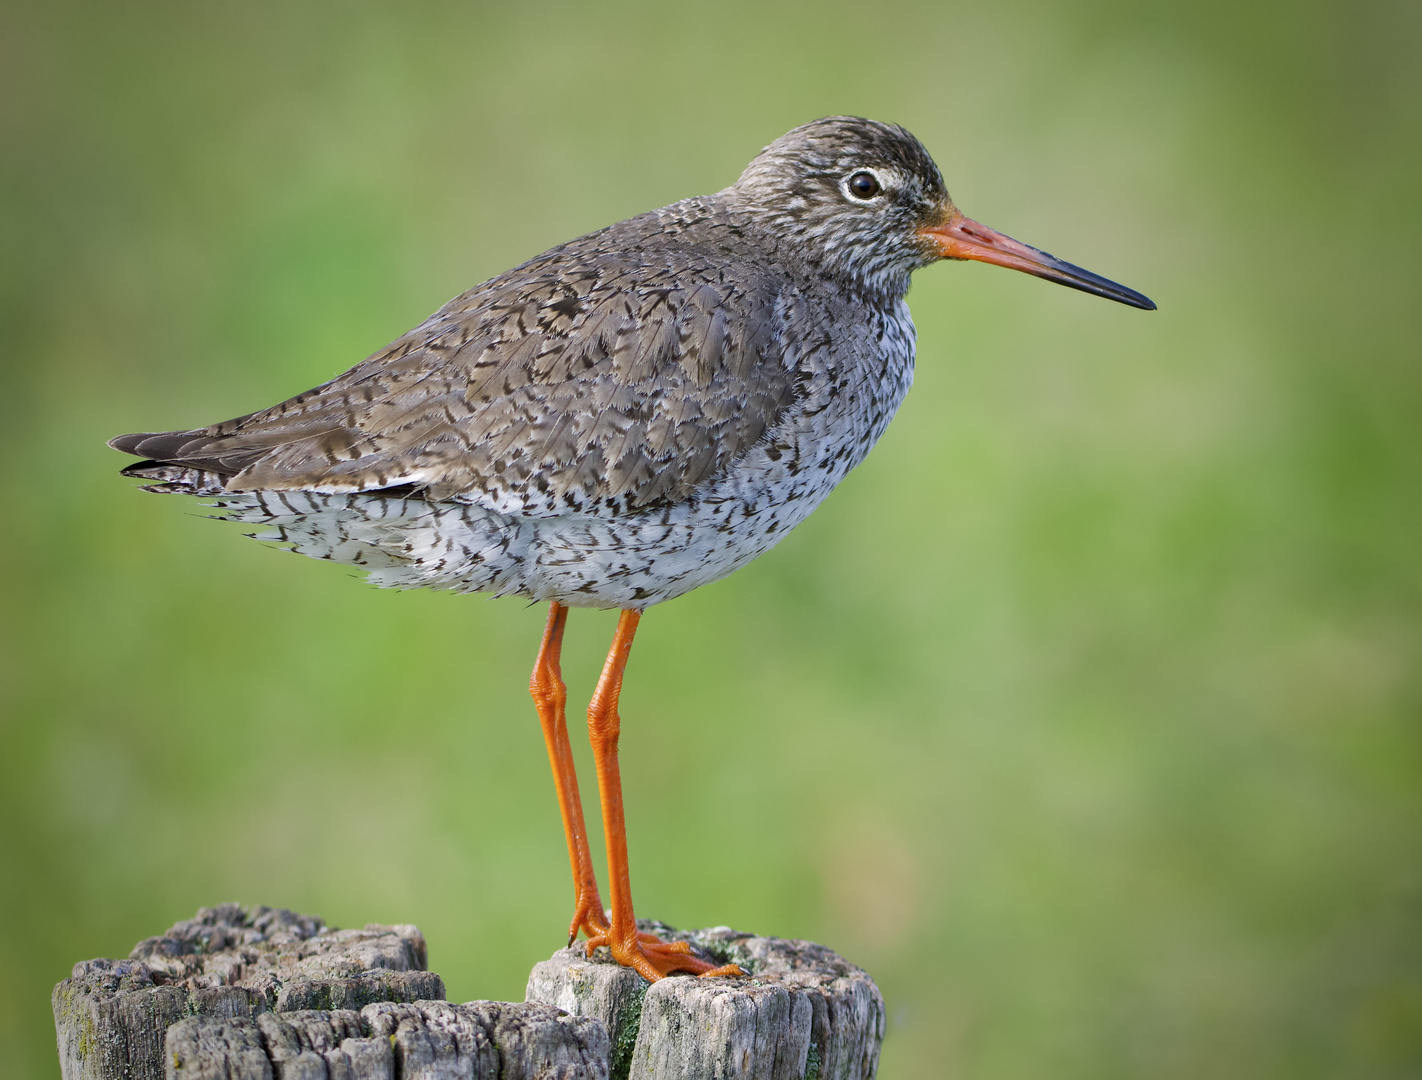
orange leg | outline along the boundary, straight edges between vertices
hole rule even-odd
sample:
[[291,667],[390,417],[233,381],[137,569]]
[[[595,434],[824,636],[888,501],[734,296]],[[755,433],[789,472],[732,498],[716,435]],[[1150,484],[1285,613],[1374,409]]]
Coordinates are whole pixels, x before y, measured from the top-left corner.
[[615,960],[651,981],[677,970],[709,976],[742,974],[735,964],[719,967],[690,953],[687,942],[662,942],[652,935],[638,932],[632,904],[619,766],[617,754],[620,729],[618,702],[626,664],[640,616],[637,611],[623,610],[609,653],[589,709],[589,732],[596,763],[603,818],[612,899],[611,922],[604,932],[589,935],[588,952],[600,945],[608,945]]
[[590,937],[606,933],[609,928],[595,878],[565,717],[566,687],[561,678],[560,653],[568,609],[553,601],[542,643],[530,682],[530,690],[540,718],[556,787],[567,843],[575,889],[575,908],[568,939],[570,946],[581,929]]

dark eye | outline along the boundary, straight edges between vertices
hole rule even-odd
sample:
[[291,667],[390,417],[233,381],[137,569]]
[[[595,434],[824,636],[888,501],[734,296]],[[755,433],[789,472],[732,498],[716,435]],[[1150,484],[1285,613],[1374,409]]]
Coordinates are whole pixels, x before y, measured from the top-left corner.
[[874,175],[866,171],[861,171],[852,175],[848,181],[848,187],[851,194],[860,199],[868,200],[873,198],[881,192],[881,185]]

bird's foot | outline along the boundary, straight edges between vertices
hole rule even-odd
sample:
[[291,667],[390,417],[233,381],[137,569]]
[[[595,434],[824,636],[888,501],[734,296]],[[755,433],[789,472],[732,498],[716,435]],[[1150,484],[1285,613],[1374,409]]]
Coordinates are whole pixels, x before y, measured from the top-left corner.
[[634,936],[613,935],[610,925],[606,932],[589,935],[586,944],[588,957],[600,946],[608,946],[614,959],[620,964],[633,969],[650,982],[654,982],[674,971],[685,971],[701,977],[737,977],[746,973],[734,963],[719,966],[694,954],[689,943],[684,941],[663,942],[653,934],[638,930]]
[[[574,915],[570,925],[568,947],[572,946],[580,931],[589,940],[587,952],[590,957],[597,946],[609,944],[611,931],[610,912],[603,908],[595,884],[585,890],[580,890]],[[660,940],[654,934],[639,930],[637,934],[638,940],[660,945]]]
[[581,931],[590,941],[594,938],[605,938],[611,930],[607,912],[603,908],[595,885],[589,890],[579,890],[575,912],[570,924],[568,946],[571,947]]

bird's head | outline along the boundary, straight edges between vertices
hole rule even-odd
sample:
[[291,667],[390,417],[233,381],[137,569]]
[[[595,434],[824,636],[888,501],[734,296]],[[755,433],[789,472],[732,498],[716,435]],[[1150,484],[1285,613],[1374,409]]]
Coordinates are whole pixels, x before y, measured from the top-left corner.
[[1146,310],[1156,307],[1147,297],[1005,236],[962,215],[952,203],[938,167],[922,144],[901,126],[839,115],[803,125],[774,141],[755,157],[729,191],[740,208],[778,237],[797,246],[806,257],[826,271],[875,293],[900,297],[907,291],[911,272],[941,259],[977,260],[1018,270]]

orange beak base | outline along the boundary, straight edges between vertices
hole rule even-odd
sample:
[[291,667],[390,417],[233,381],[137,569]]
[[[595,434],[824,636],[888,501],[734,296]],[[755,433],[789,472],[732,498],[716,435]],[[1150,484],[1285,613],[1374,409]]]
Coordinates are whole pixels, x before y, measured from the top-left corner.
[[921,229],[919,234],[934,243],[941,258],[980,261],[1021,271],[1063,285],[1145,310],[1156,310],[1156,305],[1144,295],[1018,241],[965,217],[954,209],[945,224]]

